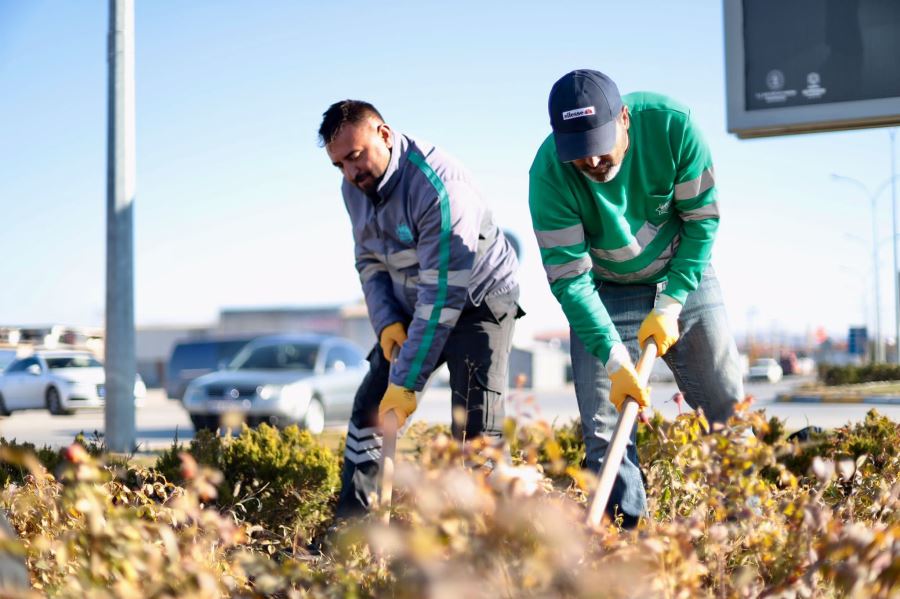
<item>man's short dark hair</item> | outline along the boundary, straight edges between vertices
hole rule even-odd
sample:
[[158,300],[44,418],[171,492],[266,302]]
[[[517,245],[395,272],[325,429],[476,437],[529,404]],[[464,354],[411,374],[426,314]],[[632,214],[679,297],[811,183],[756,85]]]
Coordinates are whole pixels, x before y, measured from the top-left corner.
[[332,142],[344,125],[348,123],[353,124],[359,123],[370,117],[376,118],[381,122],[385,121],[376,108],[368,102],[348,99],[333,103],[323,114],[323,119],[318,132],[320,145],[324,146]]

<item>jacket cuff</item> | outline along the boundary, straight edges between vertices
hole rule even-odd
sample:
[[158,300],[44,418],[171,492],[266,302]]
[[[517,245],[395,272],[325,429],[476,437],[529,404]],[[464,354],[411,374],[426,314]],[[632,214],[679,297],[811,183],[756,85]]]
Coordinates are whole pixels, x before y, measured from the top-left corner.
[[689,291],[689,290],[679,286],[673,281],[670,279],[666,287],[665,292],[660,294],[660,298],[664,295],[678,302],[683,305],[686,301]]
[[678,318],[683,308],[683,304],[671,296],[667,293],[660,293],[657,298],[654,308],[656,313]]
[[610,348],[609,356],[605,363],[608,374],[612,374],[625,366],[633,366],[631,358],[625,345],[621,343],[617,343]]

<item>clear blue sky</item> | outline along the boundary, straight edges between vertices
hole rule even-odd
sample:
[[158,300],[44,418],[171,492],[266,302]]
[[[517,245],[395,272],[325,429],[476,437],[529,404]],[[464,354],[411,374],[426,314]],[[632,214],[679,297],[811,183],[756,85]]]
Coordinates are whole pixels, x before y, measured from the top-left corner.
[[[663,1],[570,5],[541,2],[267,2],[136,1],[137,120],[136,311],[138,325],[212,322],[220,307],[319,304],[359,299],[348,220],[339,193],[339,176],[315,141],[321,113],[332,101],[349,97],[371,100],[396,129],[425,138],[460,158],[477,176],[499,223],[522,238],[523,332],[562,327],[565,321],[547,287],[527,211],[527,170],[539,144],[549,131],[545,97],[553,80],[572,68],[595,68],[611,74],[623,92],[641,89],[666,93],[689,105],[712,147],[723,215],[714,257],[734,328],[744,332],[751,312],[757,333],[779,328],[801,333],[821,325],[836,333],[872,317],[871,212],[859,190],[829,180],[834,171],[875,186],[890,175],[887,129],[740,141],[725,132],[721,1],[703,0],[674,4]],[[66,322],[101,325],[103,316],[106,138],[106,51],[107,1],[0,0],[0,282],[0,323]],[[884,325],[889,330],[893,322],[890,243],[881,250]],[[883,194],[879,206],[879,237],[890,235],[890,193]]]

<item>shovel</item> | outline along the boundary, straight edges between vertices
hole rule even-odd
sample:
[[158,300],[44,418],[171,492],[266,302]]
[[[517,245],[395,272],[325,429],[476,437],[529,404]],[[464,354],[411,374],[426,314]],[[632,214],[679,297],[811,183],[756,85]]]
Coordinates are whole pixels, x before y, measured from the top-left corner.
[[[639,405],[633,398],[627,397],[618,418],[613,434],[607,447],[599,477],[598,485],[591,502],[587,518],[587,524],[592,528],[598,528],[600,524],[604,513],[633,428],[640,409]],[[646,344],[636,367],[637,376],[641,386],[646,386],[657,354],[657,346],[651,338]]]

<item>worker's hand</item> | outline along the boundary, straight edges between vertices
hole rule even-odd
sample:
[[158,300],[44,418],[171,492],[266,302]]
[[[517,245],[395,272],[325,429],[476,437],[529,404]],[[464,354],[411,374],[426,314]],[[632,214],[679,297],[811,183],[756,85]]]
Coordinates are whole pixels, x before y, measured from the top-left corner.
[[641,386],[635,368],[624,344],[618,344],[610,351],[610,357],[606,364],[607,371],[611,381],[610,400],[619,412],[622,411],[625,401],[629,397],[635,399],[642,410],[650,406],[650,388],[646,386]]
[[387,326],[382,330],[380,338],[380,344],[385,358],[388,362],[392,362],[392,353],[396,345],[398,350],[404,344],[407,339],[407,335],[404,325],[400,321]]
[[398,422],[397,427],[402,427],[406,420],[415,410],[417,406],[415,391],[390,383],[388,388],[379,406],[379,418],[382,422],[389,411],[394,411]]
[[679,338],[678,318],[682,309],[682,304],[676,300],[664,294],[660,294],[654,308],[644,320],[638,332],[639,345],[643,348],[647,340],[651,338],[655,341],[659,357],[663,356]]

